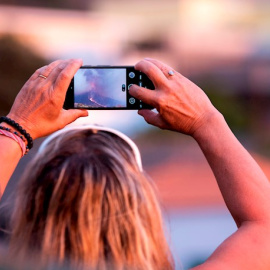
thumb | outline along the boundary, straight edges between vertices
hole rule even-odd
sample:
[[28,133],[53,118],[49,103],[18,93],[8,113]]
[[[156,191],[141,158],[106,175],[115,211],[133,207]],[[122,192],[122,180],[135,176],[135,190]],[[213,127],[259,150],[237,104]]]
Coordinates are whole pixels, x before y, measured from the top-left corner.
[[138,113],[140,115],[144,118],[147,123],[153,125],[162,129],[167,129],[169,128],[167,123],[164,120],[159,113],[154,112],[150,110],[146,110],[147,109],[143,110],[139,110]]
[[88,115],[88,111],[86,110],[70,109],[69,110],[65,110],[63,114],[64,122],[67,124],[69,124],[73,122],[77,119],[81,117],[87,117]]

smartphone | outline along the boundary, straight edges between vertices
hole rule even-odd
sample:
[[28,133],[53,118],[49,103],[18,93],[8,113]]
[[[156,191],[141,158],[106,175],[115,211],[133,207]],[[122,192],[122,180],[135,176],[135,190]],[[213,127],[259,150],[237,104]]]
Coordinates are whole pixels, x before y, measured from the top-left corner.
[[154,90],[154,86],[150,79],[143,73],[137,70],[135,70],[133,66],[82,66],[77,72],[71,82],[67,92],[64,107],[66,109],[75,108],[91,110],[125,110],[152,109],[152,107],[135,98],[129,94],[129,88],[133,83],[146,88],[150,91]]

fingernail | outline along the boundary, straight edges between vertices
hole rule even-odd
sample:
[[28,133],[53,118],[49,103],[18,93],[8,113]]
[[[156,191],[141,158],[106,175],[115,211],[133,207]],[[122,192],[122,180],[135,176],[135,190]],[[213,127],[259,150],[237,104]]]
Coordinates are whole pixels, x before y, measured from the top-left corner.
[[81,63],[83,63],[83,60],[80,58],[74,60]]
[[82,62],[82,59],[78,58],[73,58],[68,61],[72,62]]
[[143,58],[148,61],[152,60],[152,58],[146,57],[148,58]]

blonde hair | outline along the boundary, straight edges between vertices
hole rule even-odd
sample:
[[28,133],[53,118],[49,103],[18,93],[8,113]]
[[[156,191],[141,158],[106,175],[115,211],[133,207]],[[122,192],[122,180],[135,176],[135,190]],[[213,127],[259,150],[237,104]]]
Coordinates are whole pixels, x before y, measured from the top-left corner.
[[14,212],[12,218],[12,231],[10,243],[10,252],[23,259],[33,252],[41,258],[42,265],[53,262],[61,265],[67,261],[78,269],[146,269],[150,270],[165,269],[174,269],[172,257],[164,234],[160,208],[150,179],[140,170],[130,147],[124,140],[109,132],[92,130],[72,130],[59,135],[48,144],[45,150],[34,159],[19,183]]

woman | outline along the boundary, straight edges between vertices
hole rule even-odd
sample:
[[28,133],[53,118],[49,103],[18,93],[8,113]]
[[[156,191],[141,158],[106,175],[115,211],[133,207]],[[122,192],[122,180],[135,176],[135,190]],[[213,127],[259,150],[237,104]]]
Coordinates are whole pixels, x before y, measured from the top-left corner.
[[[173,269],[173,264],[162,231],[159,211],[152,187],[137,163],[135,151],[118,136],[91,128],[78,131],[69,131],[56,135],[38,155],[21,182],[12,223],[13,227],[10,245],[12,250],[25,255],[33,249],[45,262],[68,262],[82,268],[93,267],[109,269]],[[167,129],[190,135],[197,141],[212,169],[225,201],[238,227],[238,231],[224,241],[203,264],[193,268],[197,270],[212,269],[270,269],[270,243],[269,182],[257,164],[232,134],[223,117],[213,106],[202,90],[168,66],[156,60],[145,59],[136,65],[136,69],[141,70],[152,80],[155,86],[155,92],[133,85],[130,89],[130,94],[156,108],[157,112],[146,110],[138,111],[147,122],[163,129]],[[66,90],[76,70],[80,67],[81,62],[72,60],[55,62],[35,73],[21,90],[8,116],[24,128],[19,134],[26,135],[27,142],[31,147],[31,141],[26,131],[35,139],[60,129],[80,116],[85,116],[87,112],[75,110],[64,111],[62,107]],[[1,186],[3,190],[24,149],[16,141],[5,136],[0,136],[0,163],[9,165],[1,172]],[[114,145],[112,152],[109,148],[108,142]],[[21,206],[26,212],[19,213]],[[81,248],[75,250],[73,243]],[[92,150],[87,152],[86,145]],[[10,127],[6,122],[3,127]],[[86,204],[91,201],[91,205]]]
[[88,125],[63,129],[55,133],[46,140],[40,148],[39,152],[27,169],[26,173],[20,182],[16,196],[16,204],[11,222],[13,229],[11,236],[10,248],[13,254],[23,259],[32,252],[36,252],[45,265],[50,261],[60,265],[65,262],[71,265],[76,269],[135,269],[173,269],[170,253],[163,232],[160,209],[150,181],[143,173],[138,149],[132,141],[123,134],[112,129]]

